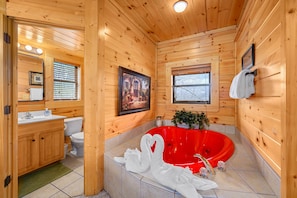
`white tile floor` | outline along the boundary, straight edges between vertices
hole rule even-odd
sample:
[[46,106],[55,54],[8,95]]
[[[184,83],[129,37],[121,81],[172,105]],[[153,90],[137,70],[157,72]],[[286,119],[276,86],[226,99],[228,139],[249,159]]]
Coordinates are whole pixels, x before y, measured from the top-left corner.
[[[83,158],[76,158],[69,154],[68,156],[67,154],[66,159],[65,159],[61,161],[64,165],[72,169],[73,171],[66,175],[35,191],[23,197],[24,198],[68,198],[72,197],[79,198],[84,198],[83,194],[84,190],[84,178],[83,173],[84,175],[83,164]],[[95,196],[90,196],[93,198],[110,198],[108,194],[104,191]]]

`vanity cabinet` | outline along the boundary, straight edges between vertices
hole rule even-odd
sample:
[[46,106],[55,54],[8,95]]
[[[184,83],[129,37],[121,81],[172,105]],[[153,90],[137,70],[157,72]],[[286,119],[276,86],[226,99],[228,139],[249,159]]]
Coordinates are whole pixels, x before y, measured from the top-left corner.
[[19,124],[18,127],[18,174],[19,176],[59,160],[63,159],[64,155],[64,119],[59,119],[57,120],[53,120],[33,123],[25,124]]

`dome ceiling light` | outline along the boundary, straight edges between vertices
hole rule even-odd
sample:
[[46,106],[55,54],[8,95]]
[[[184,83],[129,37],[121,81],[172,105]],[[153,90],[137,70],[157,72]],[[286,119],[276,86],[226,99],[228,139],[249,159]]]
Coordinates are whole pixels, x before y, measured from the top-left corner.
[[179,13],[183,12],[186,8],[188,4],[187,2],[183,0],[178,0],[180,1],[175,2],[173,6],[173,7],[175,11],[175,12]]

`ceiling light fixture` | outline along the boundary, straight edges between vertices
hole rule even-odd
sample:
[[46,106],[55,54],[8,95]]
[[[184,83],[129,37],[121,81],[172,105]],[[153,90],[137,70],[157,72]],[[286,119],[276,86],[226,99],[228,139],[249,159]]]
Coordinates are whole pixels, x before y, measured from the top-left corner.
[[43,50],[41,48],[37,48],[30,45],[26,45],[21,43],[18,43],[18,50],[21,52],[33,54],[37,55],[41,55],[43,54]]
[[183,0],[178,0],[180,1],[175,2],[173,6],[173,7],[175,11],[175,12],[179,13],[184,11],[186,8],[188,4],[187,2]]

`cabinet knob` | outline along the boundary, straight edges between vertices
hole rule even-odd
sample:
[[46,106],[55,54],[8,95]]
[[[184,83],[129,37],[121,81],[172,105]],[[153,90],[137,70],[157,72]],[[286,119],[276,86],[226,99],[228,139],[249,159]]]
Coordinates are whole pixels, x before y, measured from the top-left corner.
[[32,139],[32,142],[35,142],[35,139]]
[[41,136],[41,140],[44,140],[46,138],[42,137]]

